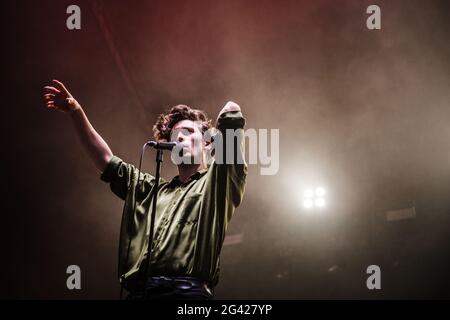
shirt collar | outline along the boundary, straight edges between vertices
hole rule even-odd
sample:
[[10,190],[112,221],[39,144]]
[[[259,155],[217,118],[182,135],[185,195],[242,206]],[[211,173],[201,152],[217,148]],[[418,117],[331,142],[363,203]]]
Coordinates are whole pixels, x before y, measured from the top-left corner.
[[[208,168],[204,168],[194,173],[189,177],[191,178],[184,183],[187,183],[193,180],[197,180],[201,178],[208,170]],[[179,185],[184,184],[180,181],[179,176],[180,175],[176,175],[169,183],[169,185]]]

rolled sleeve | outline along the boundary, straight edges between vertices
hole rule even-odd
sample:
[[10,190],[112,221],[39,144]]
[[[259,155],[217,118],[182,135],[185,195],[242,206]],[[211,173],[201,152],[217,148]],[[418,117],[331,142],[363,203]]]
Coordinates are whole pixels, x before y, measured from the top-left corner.
[[[110,184],[110,188],[112,192],[122,199],[125,200],[129,189],[132,184],[136,185],[138,178],[138,169],[133,165],[127,163],[117,156],[113,156],[107,165],[100,177],[102,181]],[[147,188],[151,188],[155,180],[153,176],[149,174],[140,172],[140,181],[142,181],[144,189]]]
[[[228,198],[229,203],[236,207],[240,204],[244,193],[248,169],[246,162],[243,148],[244,128],[246,121],[241,111],[229,111],[221,114],[218,119],[217,126],[222,142],[217,145],[219,149],[216,149],[216,155],[215,160],[212,164],[213,169],[217,171],[216,178],[216,183],[221,190],[219,193]],[[227,150],[233,152],[233,163],[226,163],[227,157]],[[226,130],[234,130],[232,132],[237,139],[232,139],[228,142]],[[243,162],[238,162],[239,158]],[[220,145],[223,148],[220,151]]]
[[115,173],[117,172],[120,165],[123,161],[118,157],[113,155],[113,156],[108,163],[105,169],[101,174],[100,179],[105,182],[109,183],[113,180],[114,174]]

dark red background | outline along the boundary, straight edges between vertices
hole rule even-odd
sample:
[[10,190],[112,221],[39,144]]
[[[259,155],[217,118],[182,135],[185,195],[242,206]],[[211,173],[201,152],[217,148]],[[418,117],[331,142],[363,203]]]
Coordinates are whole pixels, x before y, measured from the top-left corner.
[[[223,248],[221,277],[216,298],[294,299],[321,298],[449,298],[450,236],[450,118],[449,97],[450,59],[448,1],[152,1],[53,1],[5,1],[2,10],[3,56],[2,71],[2,150],[2,220],[1,298],[43,299],[118,298],[117,251],[122,202],[112,194],[84,153],[67,115],[45,109],[41,99],[42,88],[54,77],[64,82],[83,106],[92,123],[118,156],[137,164],[141,144],[152,137],[150,129],[158,114],[175,104],[184,103],[204,109],[214,118],[228,99],[241,104],[249,128],[280,128],[280,170],[276,176],[260,176],[258,166],[250,165],[246,197],[230,225],[229,234],[243,234],[244,242]],[[305,215],[301,206],[301,189],[313,180],[324,183],[331,197],[327,211],[319,215]],[[417,219],[387,224],[383,212],[416,204]],[[82,271],[82,291],[70,291],[65,288],[67,265],[78,264]],[[82,30],[70,32],[65,26],[67,5],[78,4],[82,12]],[[382,268],[382,291],[366,290],[366,268],[373,263]],[[382,9],[382,30],[371,31],[366,28],[366,7],[377,3]],[[177,172],[167,160],[162,173],[168,179]],[[149,153],[144,168],[151,171],[153,154]]]

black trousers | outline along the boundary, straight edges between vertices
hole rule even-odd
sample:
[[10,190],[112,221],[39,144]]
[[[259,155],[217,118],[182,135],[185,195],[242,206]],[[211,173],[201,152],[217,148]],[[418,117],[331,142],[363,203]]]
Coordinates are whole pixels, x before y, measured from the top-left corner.
[[126,298],[126,300],[213,300],[213,290],[208,287],[205,282],[197,278],[189,277],[171,277],[160,276],[156,277],[151,277],[148,281],[145,289],[133,291]]

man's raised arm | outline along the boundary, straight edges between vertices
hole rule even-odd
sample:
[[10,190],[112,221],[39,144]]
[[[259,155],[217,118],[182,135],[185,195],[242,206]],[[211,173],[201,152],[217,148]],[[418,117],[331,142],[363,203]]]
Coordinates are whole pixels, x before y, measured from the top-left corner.
[[78,135],[86,151],[98,170],[103,172],[113,156],[112,152],[108,145],[100,135],[98,134],[89,121],[84,111],[80,105],[61,82],[57,80],[53,80],[53,86],[44,86],[44,98],[48,108],[57,110],[69,114],[76,129]]

